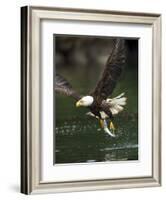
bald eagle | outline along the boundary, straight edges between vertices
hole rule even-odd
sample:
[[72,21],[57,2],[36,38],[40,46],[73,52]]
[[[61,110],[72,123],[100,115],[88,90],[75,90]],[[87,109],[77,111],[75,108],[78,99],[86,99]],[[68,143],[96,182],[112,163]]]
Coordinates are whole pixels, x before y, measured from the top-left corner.
[[[92,116],[99,120],[101,126],[104,130],[108,134],[113,137],[115,137],[115,127],[113,123],[113,116],[116,115],[123,110],[126,103],[127,98],[125,98],[123,93],[114,98],[110,98],[111,95],[118,81],[125,64],[126,58],[126,48],[124,39],[115,39],[113,45],[112,51],[108,58],[103,72],[94,90],[87,95],[81,95],[76,92],[68,81],[60,75],[56,73],[55,80],[55,91],[62,94],[73,97],[76,101],[76,107],[84,106],[89,109],[88,115]],[[107,124],[107,119],[110,121],[109,126]]]

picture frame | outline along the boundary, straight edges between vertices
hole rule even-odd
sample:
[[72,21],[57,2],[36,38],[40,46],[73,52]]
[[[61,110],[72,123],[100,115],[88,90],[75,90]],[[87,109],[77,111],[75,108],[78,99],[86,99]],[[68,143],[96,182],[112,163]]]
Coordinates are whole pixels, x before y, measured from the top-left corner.
[[[141,13],[114,11],[80,9],[62,8],[43,7],[33,6],[26,6],[21,8],[21,192],[25,194],[30,194],[56,192],[84,191],[87,190],[102,190],[128,188],[144,187],[161,186],[161,15],[152,13]],[[45,19],[48,22],[56,21],[60,22],[76,22],[77,24],[86,23],[96,24],[97,27],[99,22],[100,23],[108,25],[112,23],[121,26],[148,26],[152,39],[150,44],[152,48],[150,65],[151,71],[151,83],[150,87],[152,90],[149,97],[151,100],[151,107],[152,111],[150,119],[151,123],[149,134],[151,138],[150,143],[151,152],[149,168],[151,171],[149,175],[136,175],[127,177],[107,178],[90,178],[76,180],[73,178],[65,180],[58,179],[60,181],[41,180],[42,168],[42,154],[44,150],[41,147],[43,136],[41,136],[42,128],[45,121],[41,118],[42,113],[41,109],[42,99],[42,89],[43,85],[41,71],[41,40],[42,36],[41,29],[42,31],[41,24]],[[105,164],[109,169],[109,164]],[[70,166],[66,166],[68,170]],[[70,173],[74,173],[72,169]]]

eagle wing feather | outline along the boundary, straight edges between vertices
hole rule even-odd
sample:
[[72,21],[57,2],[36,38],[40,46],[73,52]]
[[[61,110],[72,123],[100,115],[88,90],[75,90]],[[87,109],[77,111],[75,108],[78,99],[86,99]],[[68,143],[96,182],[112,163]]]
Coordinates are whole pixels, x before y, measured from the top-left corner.
[[55,79],[55,88],[54,86],[55,91],[61,94],[68,96],[70,96],[76,99],[77,100],[79,100],[81,98],[79,94],[75,91],[71,85],[65,78],[58,74],[56,74]]
[[107,97],[111,95],[113,91],[120,76],[125,64],[126,57],[125,40],[123,39],[117,39],[114,41],[114,45],[111,53],[106,63],[105,68],[100,79],[99,80],[94,90],[91,94],[93,96],[94,96],[97,102],[101,102],[101,101],[106,99]]

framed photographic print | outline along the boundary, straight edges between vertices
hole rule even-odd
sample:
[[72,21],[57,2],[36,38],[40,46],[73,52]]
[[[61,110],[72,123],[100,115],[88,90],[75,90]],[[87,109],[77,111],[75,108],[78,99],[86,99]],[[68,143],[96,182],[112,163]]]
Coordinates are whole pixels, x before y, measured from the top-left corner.
[[140,187],[161,186],[161,123],[161,51],[161,18],[160,14],[94,10],[37,7],[21,7],[21,81],[22,101],[21,108],[22,112],[21,141],[21,192],[27,194],[51,192],[60,192]]

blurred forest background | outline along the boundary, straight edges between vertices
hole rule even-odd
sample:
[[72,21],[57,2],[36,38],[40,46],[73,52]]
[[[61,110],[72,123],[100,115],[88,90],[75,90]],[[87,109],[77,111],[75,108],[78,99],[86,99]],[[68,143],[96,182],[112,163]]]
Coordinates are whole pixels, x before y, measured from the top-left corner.
[[[112,138],[101,129],[100,129],[98,121],[85,115],[89,111],[85,108],[76,108],[74,98],[63,96],[55,93],[54,98],[54,163],[71,163],[90,162],[128,160],[138,160],[138,40],[130,39],[126,40],[127,52],[127,59],[125,67],[120,79],[112,95],[112,97],[124,92],[127,98],[127,105],[122,113],[116,116],[115,120],[117,138]],[[60,35],[54,35],[54,75],[57,73],[63,76],[70,82],[75,90],[84,95],[89,93],[95,86],[105,66],[105,64],[112,50],[114,38],[106,37],[73,36]]]

